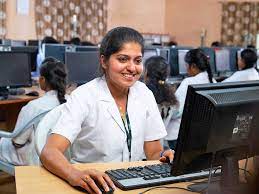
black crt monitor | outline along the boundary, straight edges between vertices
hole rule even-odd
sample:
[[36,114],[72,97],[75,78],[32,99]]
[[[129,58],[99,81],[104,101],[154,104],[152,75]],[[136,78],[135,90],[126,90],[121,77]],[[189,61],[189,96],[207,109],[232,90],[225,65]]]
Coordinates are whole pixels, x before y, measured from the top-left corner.
[[205,54],[208,58],[209,60],[210,66],[213,76],[217,76],[215,62],[215,53],[214,48],[206,47],[200,47],[200,48]]
[[167,62],[169,65],[170,59],[170,49],[168,48],[158,48],[157,51],[158,51],[158,55],[164,58]]
[[178,52],[178,63],[179,75],[183,75],[183,76],[187,75],[187,66],[185,60],[186,53],[190,50],[184,49],[179,49]]
[[30,86],[32,85],[31,79],[31,75],[30,58],[28,53],[12,52],[0,52],[0,70],[1,68],[0,75],[0,98],[7,98],[8,94],[8,88],[12,88]]
[[75,83],[80,85],[88,82],[99,76],[99,51],[89,51],[87,52],[66,52],[65,55],[65,62],[67,66],[68,72],[68,82],[71,83]]
[[158,56],[158,49],[154,48],[145,48],[144,51],[143,57],[142,58],[142,62],[144,66],[146,61],[146,60],[151,57],[156,56]]
[[14,47],[21,46],[26,46],[26,41],[24,40],[11,40],[11,46],[16,46]]
[[230,50],[226,48],[219,48],[215,49],[215,64],[217,73],[221,76],[228,76],[230,72],[230,76],[233,69],[231,68],[230,61]]
[[11,51],[23,53],[28,53],[30,58],[30,61],[29,62],[31,67],[31,71],[36,71],[37,63],[37,62],[38,46],[18,46],[16,47],[12,46],[11,49]]
[[58,44],[44,44],[43,43],[42,48],[44,54],[44,58],[49,57],[53,57],[62,62],[63,63],[65,63],[65,53],[66,51],[70,51],[74,49],[74,47],[70,45]]
[[213,193],[211,190],[221,188],[222,191],[228,187],[236,191],[232,193],[237,193],[235,188],[240,190],[238,160],[244,159],[259,154],[259,143],[258,139],[259,135],[259,81],[253,81],[249,82],[244,82],[222,83],[198,85],[189,85],[185,103],[175,153],[171,171],[172,175],[180,175],[197,171],[203,169],[207,169],[212,166],[216,167],[221,165],[221,178],[220,185],[211,188],[209,193]]
[[[173,77],[177,77],[181,76],[182,77],[187,74],[187,70],[186,69],[185,64],[183,65],[185,66],[181,65],[186,62],[184,62],[183,54],[185,56],[187,50],[191,50],[193,48],[191,47],[171,47],[170,50],[170,58],[169,62],[171,71],[170,72],[170,76]],[[180,58],[180,62],[181,68],[179,65],[179,60]],[[179,54],[179,50],[181,50],[180,53],[180,57]]]
[[40,41],[38,40],[34,40],[30,39],[32,40],[28,40],[27,45],[30,46],[39,46],[40,45]]
[[97,46],[76,46],[75,49],[75,51],[83,52],[86,51],[99,51],[100,48]]

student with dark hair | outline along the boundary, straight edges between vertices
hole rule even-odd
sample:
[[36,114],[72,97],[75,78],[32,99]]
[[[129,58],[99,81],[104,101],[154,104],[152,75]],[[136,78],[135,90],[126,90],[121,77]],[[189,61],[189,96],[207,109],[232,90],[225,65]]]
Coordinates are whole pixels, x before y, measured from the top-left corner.
[[257,71],[255,67],[257,60],[257,55],[255,51],[251,49],[245,49],[241,52],[241,56],[239,57],[238,58],[238,67],[239,71],[236,72],[228,78],[222,81],[225,82],[229,82],[242,81],[246,81],[259,80],[259,76]]
[[79,37],[73,37],[72,39],[71,37],[70,44],[75,45],[81,45],[81,41]]
[[[212,73],[210,67],[209,61],[206,55],[205,55],[201,49],[192,49],[186,53],[185,60],[187,68],[187,72],[189,77],[183,80],[178,88],[175,93],[176,97],[179,102],[179,114],[182,115],[183,110],[186,96],[187,92],[188,86],[192,84],[199,84],[212,83],[216,82],[213,78]],[[179,129],[181,121],[181,116],[173,121],[171,124],[169,128],[168,128],[170,136],[167,136],[168,144],[171,149],[175,149],[176,144],[178,136]]]
[[48,170],[64,179],[73,186],[79,186],[91,193],[101,193],[96,184],[108,191],[108,185],[115,188],[110,178],[106,174],[93,169],[89,169],[82,171],[73,167],[62,154],[71,145],[72,162],[109,162],[130,161],[143,160],[143,153],[148,160],[158,159],[165,162],[167,157],[171,160],[173,159],[173,153],[170,149],[164,152],[159,140],[167,134],[154,97],[152,93],[144,83],[138,81],[143,70],[142,59],[144,47],[144,40],[141,34],[132,28],[124,27],[118,27],[109,31],[102,40],[100,48],[100,58],[101,68],[103,76],[95,79],[79,87],[73,91],[68,101],[63,107],[61,111],[61,116],[48,138],[46,144],[41,153],[41,159],[42,163]]
[[174,87],[166,82],[166,80],[168,77],[170,73],[170,67],[169,65],[163,57],[159,56],[153,56],[146,60],[145,65],[145,70],[144,79],[147,86],[153,93],[157,103],[163,120],[167,131],[167,136],[170,137],[170,133],[171,131],[167,129],[170,128],[170,123],[174,121],[173,120],[177,118],[178,113],[177,108],[178,110],[178,102],[175,96],[174,92]]
[[[19,128],[25,125],[34,118],[42,113],[52,109],[60,104],[66,102],[65,98],[66,80],[67,73],[66,72],[65,65],[53,58],[46,58],[41,66],[40,71],[40,76],[39,81],[41,89],[46,92],[43,96],[37,99],[31,101],[25,106],[21,110],[18,116],[14,131]],[[0,156],[1,160],[16,165],[33,165],[35,161],[36,153],[33,142],[34,136],[33,130],[37,127],[39,121],[35,123],[16,137],[12,139],[8,138],[0,138]]]

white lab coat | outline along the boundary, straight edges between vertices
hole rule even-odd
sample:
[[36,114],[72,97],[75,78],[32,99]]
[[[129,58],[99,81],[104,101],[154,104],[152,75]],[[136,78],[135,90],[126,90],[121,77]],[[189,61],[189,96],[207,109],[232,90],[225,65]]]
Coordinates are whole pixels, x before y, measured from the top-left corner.
[[[110,92],[104,77],[101,78],[97,78],[81,86],[72,92],[69,100],[65,103],[61,112],[61,116],[56,125],[52,130],[52,133],[58,134],[67,138],[71,143],[71,162],[100,162],[123,161],[129,161],[129,154],[126,141],[126,134],[120,114],[114,99]],[[127,109],[131,126],[132,135],[131,160],[134,161],[143,159],[144,150],[143,147],[145,141],[149,141],[158,140],[162,138],[167,134],[154,97],[151,91],[142,82],[136,82],[130,89],[128,96],[128,102]]]
[[[167,140],[175,140],[179,137],[178,136],[181,120],[181,118],[183,110],[187,92],[188,86],[194,84],[201,84],[210,83],[208,77],[208,75],[206,71],[200,73],[195,76],[186,78],[182,81],[180,85],[177,89],[175,93],[175,95],[179,103],[179,108],[178,112],[175,117],[171,119],[166,129],[167,129],[167,136],[164,138]],[[213,82],[215,83],[216,82],[213,78]]]
[[259,75],[256,69],[254,68],[250,68],[248,69],[247,69],[235,72],[235,73],[228,78],[227,78],[221,82],[231,82],[242,81],[246,81],[259,80]]
[[[10,138],[0,138],[0,160],[16,165],[29,165],[34,164],[35,160],[36,154],[34,147],[34,142],[33,140],[34,136],[33,127],[32,127],[13,139],[15,143],[21,144],[25,144],[23,147],[19,148],[14,147]],[[17,122],[14,130],[19,127],[23,126],[34,118],[38,115],[59,105],[59,101],[58,100],[56,91],[53,90],[48,92],[43,96],[37,99],[31,101],[25,106],[21,110],[18,116]],[[37,127],[39,121],[33,126]]]

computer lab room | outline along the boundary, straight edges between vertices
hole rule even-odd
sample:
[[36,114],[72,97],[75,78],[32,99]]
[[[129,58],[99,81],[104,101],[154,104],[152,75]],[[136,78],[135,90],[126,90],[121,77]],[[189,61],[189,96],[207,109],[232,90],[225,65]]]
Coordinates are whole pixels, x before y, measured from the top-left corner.
[[259,50],[259,0],[80,0],[1,0],[0,5],[0,194],[172,194],[188,194],[192,193],[211,194],[255,194],[259,193]]

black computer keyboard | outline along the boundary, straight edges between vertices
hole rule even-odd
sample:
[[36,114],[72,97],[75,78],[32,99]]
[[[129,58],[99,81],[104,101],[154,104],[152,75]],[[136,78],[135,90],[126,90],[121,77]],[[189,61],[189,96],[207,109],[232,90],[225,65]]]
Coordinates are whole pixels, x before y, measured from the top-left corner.
[[[171,165],[163,163],[163,164],[148,165],[144,166],[131,167],[127,169],[121,169],[109,170],[105,172],[110,176],[116,186],[123,190],[128,190],[148,187],[179,182],[188,181],[196,179],[205,178],[209,176],[209,170],[207,171],[201,171],[194,173],[181,175],[179,176],[172,176],[170,173],[171,169]],[[216,175],[220,175],[220,170],[216,171]]]

